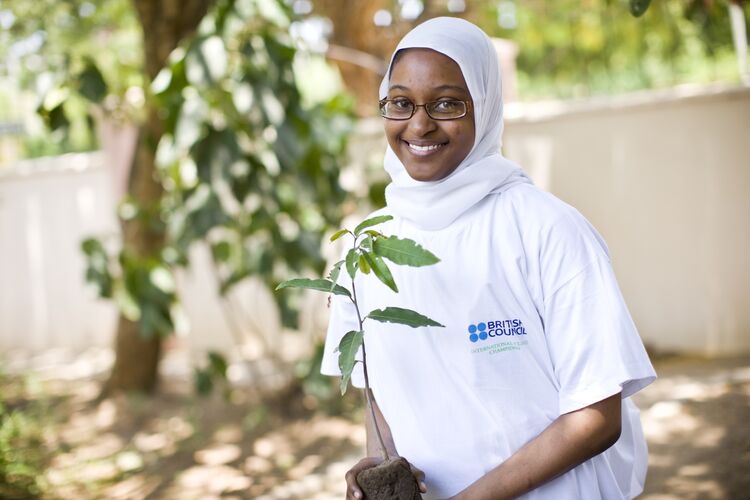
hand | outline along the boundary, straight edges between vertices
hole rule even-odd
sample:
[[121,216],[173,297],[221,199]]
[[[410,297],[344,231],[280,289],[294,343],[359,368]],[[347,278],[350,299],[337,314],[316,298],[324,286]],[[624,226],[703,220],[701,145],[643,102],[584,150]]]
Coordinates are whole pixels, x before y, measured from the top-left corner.
[[[382,457],[367,457],[362,459],[356,464],[346,473],[345,478],[347,483],[346,500],[361,500],[364,496],[356,480],[357,474],[363,470],[377,466],[383,462]],[[424,480],[425,476],[424,472],[410,464],[411,471],[415,478],[419,487],[420,493],[426,493],[427,489]]]

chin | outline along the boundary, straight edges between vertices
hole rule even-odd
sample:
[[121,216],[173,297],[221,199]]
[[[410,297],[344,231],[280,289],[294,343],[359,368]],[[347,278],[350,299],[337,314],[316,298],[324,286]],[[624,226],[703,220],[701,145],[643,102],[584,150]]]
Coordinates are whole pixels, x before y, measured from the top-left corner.
[[422,182],[426,182],[438,180],[445,176],[440,176],[434,173],[426,172],[416,172],[407,168],[407,172],[412,179]]
[[441,171],[434,169],[427,170],[423,168],[411,168],[404,166],[409,176],[414,180],[423,182],[438,181],[448,177],[455,169],[455,167],[447,171]]

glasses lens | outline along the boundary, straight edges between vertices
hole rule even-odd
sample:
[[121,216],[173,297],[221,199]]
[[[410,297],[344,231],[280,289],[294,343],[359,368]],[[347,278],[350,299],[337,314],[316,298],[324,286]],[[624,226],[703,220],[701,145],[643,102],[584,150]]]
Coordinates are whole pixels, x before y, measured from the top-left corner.
[[450,119],[459,118],[465,115],[467,110],[465,102],[457,100],[441,100],[426,104],[426,109],[429,115],[435,119]]
[[409,118],[412,116],[414,108],[414,104],[407,99],[396,99],[382,102],[380,107],[382,116],[394,119],[402,119]]

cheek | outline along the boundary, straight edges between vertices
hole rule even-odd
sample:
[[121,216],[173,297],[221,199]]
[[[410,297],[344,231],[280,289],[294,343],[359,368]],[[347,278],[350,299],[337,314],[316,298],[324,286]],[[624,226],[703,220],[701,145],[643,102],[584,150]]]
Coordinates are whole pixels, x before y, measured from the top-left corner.
[[462,159],[470,152],[474,144],[474,131],[473,127],[458,127],[449,133],[455,142],[461,146],[456,150],[462,157]]
[[396,121],[387,121],[384,127],[385,136],[391,148],[395,151],[399,143],[399,138],[404,128],[403,124]]

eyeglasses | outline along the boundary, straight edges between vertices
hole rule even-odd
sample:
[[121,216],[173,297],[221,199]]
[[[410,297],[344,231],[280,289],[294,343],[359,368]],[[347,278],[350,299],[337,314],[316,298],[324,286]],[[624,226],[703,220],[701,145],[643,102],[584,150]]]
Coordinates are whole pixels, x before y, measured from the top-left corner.
[[417,108],[424,107],[429,117],[435,120],[452,120],[464,117],[467,114],[471,101],[464,101],[453,99],[444,99],[417,105],[410,100],[405,98],[398,98],[394,99],[384,99],[379,102],[381,116],[387,119],[394,120],[409,120],[416,112]]

